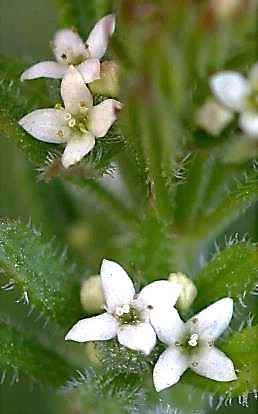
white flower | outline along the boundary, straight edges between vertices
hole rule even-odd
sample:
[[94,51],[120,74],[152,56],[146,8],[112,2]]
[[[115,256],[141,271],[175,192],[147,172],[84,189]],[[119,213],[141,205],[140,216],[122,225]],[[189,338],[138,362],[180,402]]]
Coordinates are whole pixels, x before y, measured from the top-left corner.
[[160,356],[154,368],[153,377],[155,387],[158,392],[177,383],[184,372],[189,368],[198,374],[217,381],[231,381],[237,379],[232,361],[221,351],[214,346],[214,342],[226,328],[229,324],[232,316],[233,308],[233,302],[231,298],[223,298],[203,310],[185,323],[180,318],[178,312],[174,309],[156,330],[157,335],[161,341],[169,346]]
[[180,293],[180,286],[164,280],[157,281],[150,284],[143,288],[139,294],[136,294],[132,281],[120,265],[111,261],[103,260],[100,272],[103,290],[106,302],[105,308],[106,312],[100,315],[94,317],[83,319],[76,323],[67,334],[65,339],[81,342],[112,339],[117,336],[119,343],[131,349],[141,351],[146,354],[150,354],[156,343],[156,337],[155,330],[173,307]]
[[70,64],[76,65],[86,84],[100,78],[100,66],[99,59],[101,59],[105,53],[109,38],[113,33],[115,29],[115,16],[112,14],[108,14],[98,21],[90,33],[86,42],[85,43],[75,31],[68,29],[64,29],[57,32],[52,43],[53,51],[58,62],[48,61],[39,62],[23,72],[21,76],[21,81],[43,77],[60,79],[63,78]]
[[91,151],[95,144],[95,138],[101,137],[105,136],[107,132],[117,117],[117,113],[122,107],[121,103],[112,99],[108,99],[93,107],[93,98],[82,77],[78,71],[71,65],[67,71],[65,76],[61,84],[61,93],[64,104],[64,108],[60,105],[53,108],[35,110],[22,118],[19,123],[25,130],[35,138],[41,141],[52,143],[68,143],[62,156],[62,164],[66,168],[80,161],[85,155]]
[[251,138],[258,138],[258,62],[251,69],[248,79],[239,73],[234,71],[222,71],[213,75],[210,80],[210,88],[215,97],[224,105],[231,110],[239,113],[239,124],[242,130]]

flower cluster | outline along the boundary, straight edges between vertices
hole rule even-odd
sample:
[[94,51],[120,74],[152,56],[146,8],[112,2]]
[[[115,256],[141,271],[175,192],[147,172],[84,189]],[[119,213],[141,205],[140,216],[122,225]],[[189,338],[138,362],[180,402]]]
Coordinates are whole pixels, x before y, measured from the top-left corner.
[[63,166],[66,168],[78,162],[94,148],[96,138],[104,137],[116,119],[122,105],[119,101],[112,99],[106,99],[94,107],[92,94],[86,84],[97,80],[101,77],[100,60],[106,52],[109,37],[113,34],[115,27],[115,15],[107,15],[97,22],[85,43],[74,30],[63,29],[57,32],[53,40],[52,47],[58,62],[46,61],[40,62],[26,70],[21,76],[21,81],[43,77],[62,79],[61,86],[61,94],[64,106],[57,104],[55,108],[39,109],[32,112],[22,118],[19,123],[27,132],[40,141],[51,143],[67,143],[66,147],[61,159]]
[[240,73],[232,70],[218,72],[211,77],[210,82],[210,87],[213,94],[223,106],[233,113],[235,112],[239,114],[239,125],[249,138],[256,139],[258,138],[258,62],[251,69],[248,78],[246,78]]
[[214,346],[215,341],[230,323],[233,310],[233,302],[231,298],[224,298],[219,300],[191,318],[187,323],[183,322],[174,306],[180,297],[182,285],[179,283],[162,280],[155,281],[144,287],[140,292],[136,293],[131,279],[120,265],[112,261],[103,260],[100,272],[101,283],[105,301],[104,307],[105,312],[100,315],[80,320],[67,333],[65,339],[80,342],[107,340],[117,337],[120,344],[134,350],[140,351],[147,355],[151,353],[156,344],[157,338],[168,346],[158,359],[153,372],[153,379],[156,390],[160,391],[178,382],[181,376],[188,367],[198,374],[217,381],[231,381],[237,379],[232,361],[221,351]]

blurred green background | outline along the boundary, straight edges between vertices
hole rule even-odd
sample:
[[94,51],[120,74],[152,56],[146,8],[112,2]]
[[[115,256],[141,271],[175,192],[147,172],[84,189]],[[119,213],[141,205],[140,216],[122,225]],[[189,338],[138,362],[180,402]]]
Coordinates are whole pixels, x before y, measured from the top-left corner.
[[[59,211],[52,190],[58,191],[59,185],[55,183],[46,184],[42,183],[38,184],[36,180],[37,172],[9,142],[0,137],[0,217],[22,217],[29,221],[31,217],[34,224],[44,229],[45,233],[50,237],[54,228],[57,238],[61,243],[68,240],[68,235],[64,231],[67,220],[75,217],[75,225],[77,215],[76,206],[74,211],[69,210],[64,213]],[[56,2],[49,0],[0,0],[0,52],[7,55],[21,57],[33,62],[38,60],[52,58],[52,54],[48,46],[49,41],[58,27]],[[7,376],[0,388],[0,414],[55,414],[59,412],[65,414],[68,410],[64,397],[60,394],[56,395],[49,389],[43,389],[37,385],[23,380],[16,382],[17,378],[12,376]],[[18,324],[22,324],[30,330],[30,324],[37,324],[39,331],[42,330],[42,322],[27,317],[27,308],[15,302],[17,298],[15,293],[6,293],[0,289],[0,308],[1,318],[6,318],[8,314],[12,320],[18,320]],[[232,231],[247,232],[254,237],[257,229],[257,220],[256,211],[254,207],[247,211],[243,217],[228,230],[229,235]],[[241,408],[235,401],[230,409],[222,407],[218,412],[223,413],[255,413],[257,405],[253,399],[247,408]],[[61,215],[61,222],[63,228],[54,225],[54,215]],[[23,191],[24,186],[30,186],[30,198],[24,196]],[[36,198],[40,201],[40,209],[34,209],[32,200]],[[91,263],[92,271],[96,272],[94,257]],[[49,222],[48,216],[53,216],[53,222]],[[87,228],[83,237],[87,240]],[[63,190],[60,186],[60,194],[64,195]],[[0,381],[4,379],[0,374]],[[209,410],[210,414],[216,410]],[[80,266],[83,270],[83,261]],[[71,253],[76,257],[76,252]],[[104,237],[108,238],[108,232]]]

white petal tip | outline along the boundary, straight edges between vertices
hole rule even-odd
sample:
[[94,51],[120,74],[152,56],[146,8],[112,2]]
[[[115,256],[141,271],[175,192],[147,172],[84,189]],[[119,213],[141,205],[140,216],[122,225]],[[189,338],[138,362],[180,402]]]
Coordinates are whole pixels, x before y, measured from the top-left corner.
[[25,72],[23,72],[20,77],[20,81],[22,82],[27,79],[26,76]]

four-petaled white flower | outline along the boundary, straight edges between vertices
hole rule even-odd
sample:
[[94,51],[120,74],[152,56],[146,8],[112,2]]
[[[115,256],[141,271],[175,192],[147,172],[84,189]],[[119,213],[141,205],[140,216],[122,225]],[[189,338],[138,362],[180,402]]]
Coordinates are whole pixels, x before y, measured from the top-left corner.
[[66,168],[80,161],[85,155],[91,151],[95,144],[95,138],[101,137],[105,136],[108,130],[116,119],[118,111],[122,108],[122,103],[112,99],[107,99],[93,107],[93,98],[82,77],[78,71],[71,64],[61,84],[61,94],[64,104],[64,108],[60,105],[56,105],[55,109],[53,108],[35,110],[22,118],[19,123],[25,130],[35,138],[41,141],[52,143],[68,143],[62,156],[62,164]]
[[228,108],[240,114],[239,117],[239,125],[244,132],[251,138],[258,139],[258,62],[251,69],[248,78],[245,78],[242,74],[235,71],[222,71],[213,75],[210,80],[210,87],[212,92],[217,99]]
[[233,302],[231,298],[224,298],[209,306],[193,317],[186,324],[181,320],[175,308],[167,316],[167,318],[162,320],[163,324],[155,327],[157,335],[161,341],[169,346],[160,356],[154,368],[153,374],[154,386],[158,392],[178,382],[181,376],[187,368],[191,368],[195,373],[217,381],[231,381],[237,379],[232,361],[221,351],[214,346],[214,342],[226,328],[229,324],[232,316],[233,308]]
[[51,42],[57,62],[49,61],[40,62],[34,65],[23,72],[21,76],[21,81],[43,77],[61,79],[63,78],[70,64],[76,65],[86,84],[100,78],[100,66],[99,59],[101,59],[105,53],[109,38],[113,33],[115,29],[115,16],[112,14],[108,14],[98,21],[90,33],[86,42],[85,43],[75,31],[68,29],[62,29],[56,33],[53,42]]
[[143,288],[139,294],[136,294],[132,281],[124,270],[119,264],[107,260],[103,260],[100,273],[103,290],[106,302],[105,308],[106,312],[100,315],[94,317],[83,319],[77,322],[66,335],[65,339],[80,342],[103,340],[108,340],[117,336],[119,343],[131,349],[141,351],[147,355],[152,351],[156,343],[156,336],[155,331],[162,321],[173,307],[180,293],[181,286],[164,280],[155,281]]

